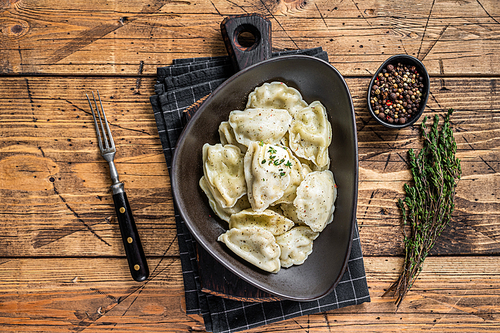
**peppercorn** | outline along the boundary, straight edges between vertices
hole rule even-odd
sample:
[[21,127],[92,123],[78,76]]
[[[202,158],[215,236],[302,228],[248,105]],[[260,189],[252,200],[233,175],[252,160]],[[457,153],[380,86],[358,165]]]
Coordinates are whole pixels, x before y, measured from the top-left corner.
[[370,92],[370,102],[372,109],[376,110],[376,115],[382,120],[389,123],[404,124],[414,118],[421,105],[421,101],[423,94],[423,78],[415,66],[411,66],[399,63],[395,64],[388,64],[376,77]]

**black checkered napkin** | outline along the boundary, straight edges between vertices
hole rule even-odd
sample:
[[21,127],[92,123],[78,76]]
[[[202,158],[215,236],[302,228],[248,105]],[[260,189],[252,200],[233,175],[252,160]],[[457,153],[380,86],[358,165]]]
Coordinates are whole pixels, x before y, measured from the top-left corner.
[[[204,319],[206,330],[214,332],[236,332],[299,316],[322,312],[370,301],[366,279],[359,236],[357,227],[354,234],[351,252],[346,271],[337,287],[329,294],[319,300],[307,302],[299,302],[286,300],[269,302],[241,302],[201,292],[201,283],[197,260],[195,242],[176,208],[175,217],[177,227],[179,247],[184,280],[187,314],[201,314]],[[155,95],[150,98],[168,169],[170,170],[175,146],[185,124],[184,110],[212,92],[219,85],[233,74],[229,57],[206,57],[175,60],[172,66],[158,68]],[[288,51],[272,54],[276,57],[285,54],[307,54],[328,60],[327,54],[320,48],[304,50]]]

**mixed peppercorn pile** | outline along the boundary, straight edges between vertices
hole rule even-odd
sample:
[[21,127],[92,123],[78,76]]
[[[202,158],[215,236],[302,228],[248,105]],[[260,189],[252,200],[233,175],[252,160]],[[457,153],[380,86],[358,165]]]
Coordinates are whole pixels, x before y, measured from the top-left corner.
[[383,121],[392,124],[404,124],[408,122],[417,115],[420,108],[424,90],[423,78],[417,70],[416,66],[400,64],[395,65],[389,64],[381,71],[375,79],[370,92],[370,104],[375,114]]

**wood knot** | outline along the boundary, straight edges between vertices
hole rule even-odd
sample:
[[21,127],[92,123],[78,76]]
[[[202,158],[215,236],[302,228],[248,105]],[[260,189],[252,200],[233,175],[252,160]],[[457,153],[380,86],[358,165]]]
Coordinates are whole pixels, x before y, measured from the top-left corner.
[[27,34],[29,30],[29,22],[22,20],[17,20],[9,18],[0,18],[0,30],[1,34],[8,38],[19,38]]
[[20,34],[21,33],[23,29],[22,25],[17,24],[11,27],[11,29],[12,33],[16,34]]
[[267,0],[263,2],[265,2],[267,8],[270,8],[270,11],[275,15],[286,15],[293,12],[301,10],[306,7],[306,5],[313,1],[309,0],[285,0],[271,1]]

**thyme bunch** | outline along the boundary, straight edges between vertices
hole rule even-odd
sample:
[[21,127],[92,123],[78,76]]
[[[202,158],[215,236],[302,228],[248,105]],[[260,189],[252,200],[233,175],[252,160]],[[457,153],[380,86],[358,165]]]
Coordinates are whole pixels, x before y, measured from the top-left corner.
[[461,176],[461,169],[460,160],[456,158],[456,146],[449,120],[454,110],[450,108],[444,117],[444,122],[440,131],[438,128],[439,116],[435,115],[433,126],[428,131],[426,124],[427,117],[422,121],[421,128],[423,139],[423,147],[417,155],[411,148],[409,152],[409,163],[414,185],[405,184],[404,189],[406,194],[404,200],[398,199],[398,206],[402,212],[405,254],[403,270],[398,279],[385,293],[393,292],[396,299],[396,304],[398,308],[420,273],[424,261],[441,233],[449,223],[455,207],[454,200],[456,186]]

